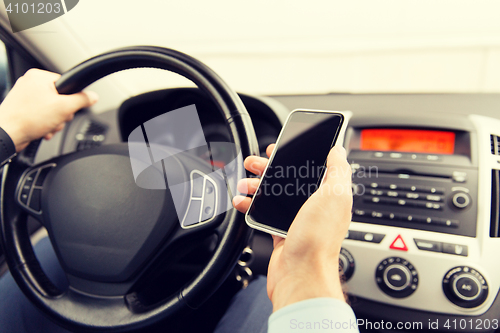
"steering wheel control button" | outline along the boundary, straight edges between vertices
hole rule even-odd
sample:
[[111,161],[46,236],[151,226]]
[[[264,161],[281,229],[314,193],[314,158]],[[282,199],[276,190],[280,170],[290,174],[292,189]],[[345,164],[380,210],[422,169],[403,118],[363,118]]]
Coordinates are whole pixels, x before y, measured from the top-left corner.
[[414,241],[418,249],[426,251],[438,252],[442,252],[442,244],[441,242],[431,241],[419,239],[414,239]]
[[408,261],[402,258],[396,257],[389,257],[378,264],[375,275],[376,282],[380,289],[388,295],[397,298],[402,298],[407,297],[413,293],[417,289],[419,280],[418,273],[412,264]]
[[29,207],[35,211],[39,212],[41,209],[41,189],[35,188],[32,193],[31,196]]
[[463,209],[467,207],[471,202],[470,197],[467,193],[463,192],[457,192],[453,194],[452,199],[452,203],[454,206],[455,207],[459,209]]
[[198,223],[200,222],[201,207],[202,201],[200,200],[191,200],[190,205],[189,203],[189,208],[184,218],[183,225],[184,227],[188,227]]
[[37,170],[33,170],[35,171],[32,171],[26,176],[24,185],[26,186],[30,186],[31,187],[34,181],[35,175],[36,177]]
[[45,167],[41,168],[36,179],[36,181],[35,186],[39,186],[39,187],[43,186],[43,183],[46,177],[50,171],[52,167]]
[[203,192],[204,180],[203,176],[199,173],[192,173],[191,178],[191,186],[192,192],[191,196],[193,197],[200,198],[203,196]]
[[205,184],[205,191],[203,203],[203,208],[201,221],[204,221],[209,219],[212,218],[215,212],[215,203],[216,201],[214,185],[207,181]]
[[451,302],[463,308],[473,308],[482,304],[486,299],[488,295],[488,286],[486,281],[482,275],[476,270],[467,266],[459,266],[448,271],[445,276],[442,284],[444,293]]
[[187,228],[199,225],[200,224],[210,222],[215,217],[217,209],[217,188],[215,183],[212,179],[202,172],[198,170],[195,170],[191,172],[190,180],[191,178],[191,197],[188,205],[188,209],[182,221],[181,226],[183,228]]
[[341,248],[341,251],[339,257],[339,269],[343,274],[346,282],[347,281],[352,277],[355,267],[355,263],[354,259],[352,255],[349,251],[344,248]]
[[408,248],[403,239],[401,235],[398,235],[391,244],[389,248],[394,250],[407,251],[408,251]]
[[457,255],[462,256],[468,256],[468,247],[465,245],[452,244],[448,243],[443,243],[443,247],[442,252],[444,253]]
[[24,208],[33,213],[41,214],[41,198],[42,186],[45,179],[55,164],[49,164],[40,167],[36,169],[29,171],[26,175],[21,181],[21,185],[19,189],[18,197],[18,201]]

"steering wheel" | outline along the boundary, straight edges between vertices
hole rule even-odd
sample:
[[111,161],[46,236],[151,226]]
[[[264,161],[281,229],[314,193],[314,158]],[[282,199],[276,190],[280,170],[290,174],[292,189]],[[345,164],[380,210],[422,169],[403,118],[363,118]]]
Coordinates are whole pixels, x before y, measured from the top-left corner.
[[[206,223],[193,224],[188,228],[181,227],[174,206],[172,195],[168,189],[150,190],[137,186],[132,175],[131,158],[127,144],[123,142],[61,156],[37,165],[28,165],[18,157],[3,169],[1,193],[1,238],[7,263],[14,279],[28,299],[56,322],[70,330],[89,331],[124,332],[145,327],[189,309],[196,309],[213,294],[232,270],[251,233],[235,208],[215,216]],[[166,48],[142,46],[121,49],[100,55],[83,62],[67,72],[56,82],[56,89],[63,94],[76,93],[102,77],[126,69],[149,67],[172,71],[190,79],[211,98],[223,116],[235,147],[243,157],[259,154],[258,144],[250,117],[237,94],[214,72],[201,62],[185,54]],[[193,237],[214,232],[218,240],[212,256],[201,272],[174,294],[155,304],[143,304],[141,298],[130,289],[158,257],[172,246]],[[165,160],[163,168],[170,170],[179,183],[187,184],[183,190],[186,205],[193,201],[193,192],[200,183],[192,178],[193,172],[198,174],[204,189],[212,186],[212,198],[221,207],[228,204],[225,178],[214,176],[211,167],[194,157],[178,154]],[[58,259],[68,278],[69,288],[60,290],[47,278],[35,256],[30,240],[26,222],[29,215],[38,219],[47,230]],[[161,170],[153,165],[148,173],[153,181],[163,181]],[[234,171],[240,178],[246,176],[242,163],[235,163]]]

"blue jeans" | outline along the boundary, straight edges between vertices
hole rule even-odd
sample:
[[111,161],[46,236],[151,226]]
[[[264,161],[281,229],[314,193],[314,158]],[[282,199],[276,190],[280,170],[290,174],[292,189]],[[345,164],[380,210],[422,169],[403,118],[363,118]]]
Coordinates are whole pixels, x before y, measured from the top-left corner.
[[[247,288],[238,292],[233,298],[228,309],[220,321],[214,333],[267,333],[267,322],[272,310],[272,305],[267,296],[266,287],[266,278],[261,276],[249,284]],[[9,273],[0,278],[0,331],[11,333],[68,333],[69,331],[58,326],[42,314],[22,293]],[[40,263],[46,274],[59,288],[64,290],[68,284],[64,273],[58,261],[48,238],[43,238],[35,247],[35,252]]]

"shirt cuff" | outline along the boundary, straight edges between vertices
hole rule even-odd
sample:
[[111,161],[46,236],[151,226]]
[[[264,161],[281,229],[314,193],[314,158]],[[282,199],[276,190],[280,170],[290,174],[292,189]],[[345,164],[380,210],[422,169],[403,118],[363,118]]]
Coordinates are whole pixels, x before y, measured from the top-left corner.
[[272,314],[269,319],[268,333],[299,332],[348,332],[350,333],[359,332],[355,315],[351,307],[344,302],[334,298],[314,298],[292,304],[285,307]]
[[6,163],[13,157],[16,155],[16,149],[14,144],[12,140],[8,134],[0,127],[0,166],[4,165]]

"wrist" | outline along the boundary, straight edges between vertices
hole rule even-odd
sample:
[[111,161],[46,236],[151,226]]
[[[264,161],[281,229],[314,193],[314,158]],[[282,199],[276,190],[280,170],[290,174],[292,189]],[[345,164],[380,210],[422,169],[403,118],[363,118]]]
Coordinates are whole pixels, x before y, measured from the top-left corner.
[[18,152],[19,152],[28,141],[21,133],[23,133],[22,129],[18,126],[17,127],[14,123],[8,122],[0,122],[0,127],[5,131],[12,141],[15,147],[17,153]]
[[[298,274],[289,274],[284,278],[277,282],[275,287],[271,296],[271,300],[273,304],[273,313],[288,305],[308,299],[324,297],[335,298],[345,302],[345,297],[343,292],[338,268],[338,264],[326,264],[319,267],[313,267],[316,265],[308,265],[297,269]],[[338,263],[338,259],[330,259],[333,263]]]

